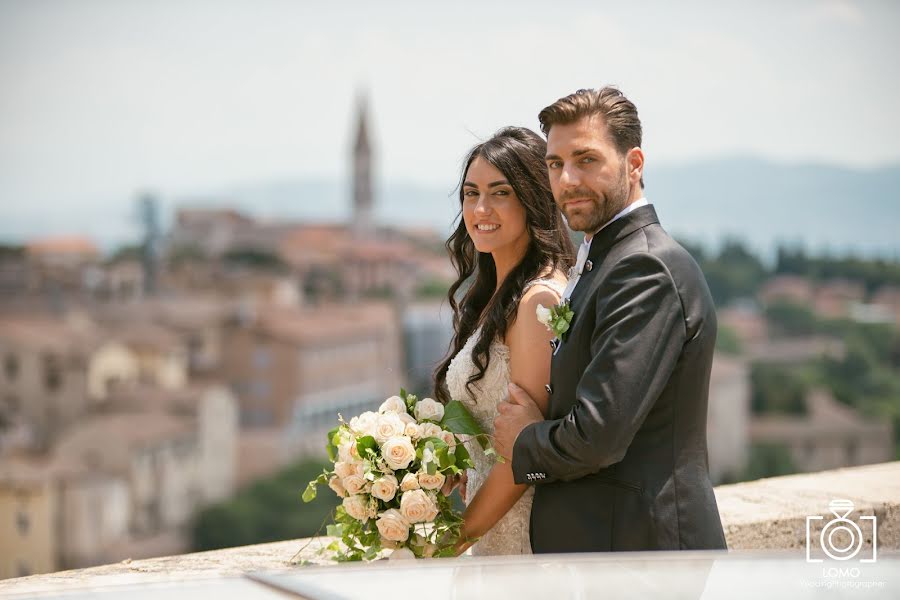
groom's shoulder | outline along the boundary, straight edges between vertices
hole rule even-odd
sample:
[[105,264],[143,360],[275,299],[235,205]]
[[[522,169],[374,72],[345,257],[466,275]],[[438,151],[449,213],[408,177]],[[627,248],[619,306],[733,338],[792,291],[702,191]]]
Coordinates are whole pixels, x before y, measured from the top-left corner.
[[645,251],[656,257],[671,269],[686,270],[699,272],[699,266],[693,256],[657,222],[642,229]]
[[652,223],[642,228],[628,237],[619,249],[615,262],[648,265],[656,264],[658,268],[665,269],[674,280],[693,279],[702,275],[700,268],[693,256],[676,240],[670,235],[657,223]]

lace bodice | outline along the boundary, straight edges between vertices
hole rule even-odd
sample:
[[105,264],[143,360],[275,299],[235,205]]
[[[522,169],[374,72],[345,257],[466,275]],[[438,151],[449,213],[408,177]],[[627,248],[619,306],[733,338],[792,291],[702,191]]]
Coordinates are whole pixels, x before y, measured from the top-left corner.
[[[478,372],[471,355],[481,332],[480,325],[451,362],[448,368],[446,380],[450,397],[463,403],[486,433],[493,434],[494,430],[493,422],[498,413],[498,404],[507,397],[510,379],[509,362],[509,348],[497,338],[492,341],[489,350],[489,364],[482,378],[467,388],[466,384],[471,375]],[[478,555],[517,554],[530,554],[529,522],[534,489],[529,487],[523,496],[496,525],[473,546],[472,553]],[[495,463],[494,457],[486,456],[476,440],[465,442],[476,468],[468,470],[467,492],[465,502],[469,505]],[[551,279],[538,279],[527,284],[525,290],[536,285],[547,286],[560,297],[565,286]]]

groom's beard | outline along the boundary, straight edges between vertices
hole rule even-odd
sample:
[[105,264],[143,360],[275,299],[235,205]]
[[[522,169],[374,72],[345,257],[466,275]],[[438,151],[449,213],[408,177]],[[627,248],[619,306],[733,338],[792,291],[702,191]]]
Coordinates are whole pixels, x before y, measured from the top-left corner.
[[[592,190],[582,187],[565,192],[560,197],[560,203],[563,207],[562,211],[571,229],[577,231],[593,234],[610,221],[613,217],[624,209],[630,195],[630,188],[623,164],[618,180],[614,186],[601,196]],[[586,208],[579,208],[572,210],[566,210],[565,202],[572,199],[591,199],[591,204]]]

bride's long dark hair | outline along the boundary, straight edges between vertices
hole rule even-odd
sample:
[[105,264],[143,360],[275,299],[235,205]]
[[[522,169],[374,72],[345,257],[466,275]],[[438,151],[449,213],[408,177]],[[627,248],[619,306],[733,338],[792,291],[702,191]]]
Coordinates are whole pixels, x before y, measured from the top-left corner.
[[[505,177],[525,211],[525,222],[529,243],[523,259],[513,268],[496,292],[497,278],[495,263],[491,254],[478,252],[466,228],[460,209],[458,226],[445,244],[458,277],[449,289],[448,300],[453,312],[454,335],[451,341],[448,354],[434,372],[435,397],[445,405],[451,399],[446,384],[447,371],[450,363],[476,329],[480,319],[483,327],[471,355],[477,371],[467,380],[467,388],[484,377],[490,362],[489,346],[497,334],[503,339],[513,321],[526,284],[546,271],[567,270],[574,262],[574,248],[551,192],[545,159],[546,143],[538,134],[526,128],[508,127],[498,131],[488,140],[475,146],[466,157],[460,180],[459,193],[460,208],[463,204],[463,186],[469,167],[476,158],[480,157],[499,170]],[[474,275],[474,280],[458,302],[457,294]]]

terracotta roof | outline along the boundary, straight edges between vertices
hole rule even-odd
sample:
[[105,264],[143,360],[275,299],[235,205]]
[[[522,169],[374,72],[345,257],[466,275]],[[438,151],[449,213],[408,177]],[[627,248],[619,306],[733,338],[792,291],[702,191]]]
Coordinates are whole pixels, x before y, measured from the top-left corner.
[[80,254],[94,256],[99,255],[99,251],[95,243],[86,237],[74,236],[60,236],[54,237],[42,238],[28,242],[26,245],[26,251],[30,254]]
[[361,333],[369,333],[392,327],[395,319],[393,310],[390,305],[381,303],[368,303],[340,306],[332,306],[298,309],[265,306],[258,309],[255,327],[269,336],[303,344],[326,341],[330,339],[359,337]]
[[78,325],[64,318],[39,315],[28,315],[30,316],[0,318],[0,339],[37,350],[65,353],[72,353],[90,351],[102,342],[103,333],[95,325],[88,323]]
[[828,436],[852,435],[857,436],[882,435],[889,434],[892,428],[890,422],[862,417],[857,411],[840,403],[826,390],[813,390],[806,399],[806,403],[808,414],[804,416],[776,415],[761,416],[752,418],[749,425],[750,438],[759,441],[782,440],[787,441],[812,438],[823,439]]
[[216,220],[226,220],[230,222],[244,224],[253,223],[254,219],[233,209],[211,208],[198,208],[182,208],[177,210],[176,215],[176,222],[181,225],[199,222],[208,222]]
[[125,470],[129,467],[134,451],[141,448],[154,446],[166,441],[194,436],[195,422],[191,417],[173,415],[163,412],[143,411],[93,416],[79,422],[62,435],[53,450],[54,456],[74,458],[94,469],[118,471]]

